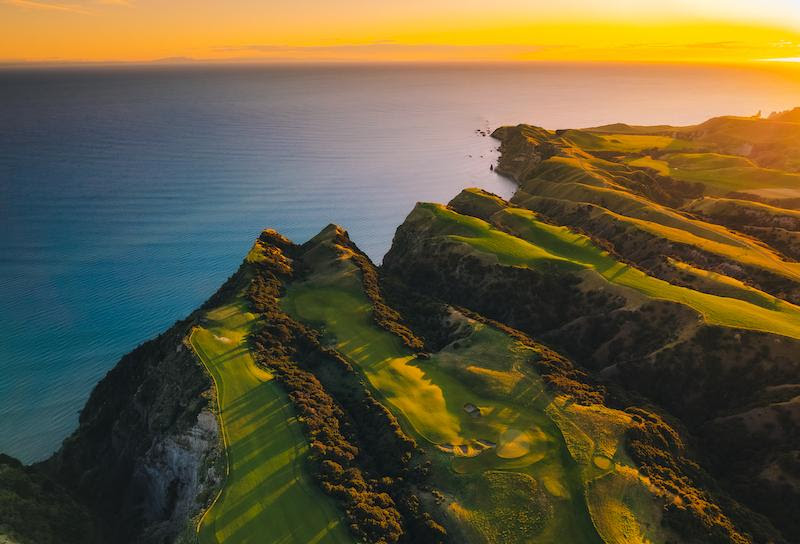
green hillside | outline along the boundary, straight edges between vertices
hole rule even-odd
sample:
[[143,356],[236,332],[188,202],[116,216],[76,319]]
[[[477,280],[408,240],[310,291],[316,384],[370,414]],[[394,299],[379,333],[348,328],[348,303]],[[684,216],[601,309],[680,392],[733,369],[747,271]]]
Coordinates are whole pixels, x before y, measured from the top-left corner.
[[744,192],[756,194],[763,189],[785,189],[797,191],[797,197],[800,197],[800,174],[790,173],[779,170],[759,167],[745,157],[712,153],[677,153],[662,155],[659,160],[648,157],[635,159],[628,163],[632,165],[652,168],[663,174],[685,181],[704,183],[708,195],[723,196],[731,192]]
[[686,140],[680,140],[669,136],[614,133],[601,134],[577,130],[568,130],[561,133],[561,137],[568,142],[582,149],[589,151],[605,151],[636,152],[651,149],[659,149],[675,151],[699,147]]
[[321,492],[307,467],[308,444],[287,395],[274,380],[271,374],[254,363],[247,337],[253,328],[256,316],[250,313],[242,297],[208,310],[201,326],[194,329],[190,338],[191,345],[213,378],[216,387],[220,425],[226,449],[228,472],[223,490],[198,524],[198,537],[201,544],[244,542],[284,543],[293,542],[345,543],[354,542],[332,500]]
[[791,217],[800,220],[800,211],[782,208],[758,202],[744,200],[723,198],[706,197],[689,203],[684,209],[694,212],[698,212],[714,216],[719,215],[738,215],[745,211],[752,211],[774,217]]
[[608,281],[634,290],[650,298],[667,300],[687,305],[702,314],[707,322],[726,326],[771,332],[800,339],[800,308],[762,293],[754,298],[753,290],[743,285],[738,289],[730,288],[728,297],[713,295],[674,285],[648,275],[633,267],[620,262],[598,247],[588,237],[571,232],[568,228],[550,225],[538,220],[534,212],[517,208],[509,208],[492,216],[492,220],[501,230],[480,219],[464,216],[439,205],[423,204],[421,208],[436,217],[436,232],[452,240],[466,244],[478,251],[491,254],[505,264],[538,268],[548,265],[555,265],[566,270],[587,269],[596,271]]
[[[376,327],[372,319],[372,309],[354,269],[334,274],[315,274],[289,288],[283,303],[290,314],[319,328],[363,374],[380,399],[384,399],[412,434],[418,438],[434,459],[434,480],[446,494],[448,514],[463,524],[481,540],[492,542],[601,542],[586,500],[602,501],[602,489],[589,484],[597,477],[616,478],[617,469],[626,478],[641,479],[620,446],[629,418],[623,413],[599,407],[589,410],[552,396],[527,361],[537,353],[490,327],[473,322],[470,335],[421,360],[404,348],[397,337]],[[646,519],[658,525],[661,499],[651,494],[624,508],[601,514],[603,527],[629,525],[645,533],[648,529],[631,520]],[[509,242],[499,235],[487,241],[487,247],[503,247]],[[475,220],[461,216],[465,229],[477,233]],[[525,249],[509,258],[521,259]],[[538,261],[544,258],[536,253],[531,259]],[[574,447],[575,440],[582,440],[581,448]],[[479,415],[466,410],[473,406]],[[452,212],[438,208],[446,216]]]

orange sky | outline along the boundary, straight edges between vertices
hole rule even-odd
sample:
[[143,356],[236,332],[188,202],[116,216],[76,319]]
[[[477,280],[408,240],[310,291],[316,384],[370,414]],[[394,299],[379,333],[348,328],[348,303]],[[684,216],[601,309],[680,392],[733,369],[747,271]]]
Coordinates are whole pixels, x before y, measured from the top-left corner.
[[151,0],[0,0],[0,62],[55,61],[148,61],[176,57],[203,60],[456,61],[470,60],[497,61],[542,60],[712,62],[743,62],[767,59],[800,59],[800,0],[521,0],[404,0],[327,0],[174,0],[167,2]]

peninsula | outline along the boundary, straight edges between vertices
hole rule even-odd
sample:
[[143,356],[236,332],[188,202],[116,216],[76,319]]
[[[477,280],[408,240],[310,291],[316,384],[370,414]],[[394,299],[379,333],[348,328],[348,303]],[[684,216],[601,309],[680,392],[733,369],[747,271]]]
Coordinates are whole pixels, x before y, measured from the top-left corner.
[[332,224],[299,246],[272,229],[263,231],[238,269],[202,307],[126,356],[98,383],[81,414],[79,427],[49,460],[30,467],[0,455],[0,542],[17,543],[465,543],[787,543],[800,541],[800,209],[800,113],[800,109],[760,117],[721,117],[690,127],[614,125],[553,131],[526,124],[495,129],[501,155],[495,170],[515,180],[519,188],[509,201],[477,188],[465,189],[448,203],[418,203],[399,228],[381,266],[375,266],[340,227]]

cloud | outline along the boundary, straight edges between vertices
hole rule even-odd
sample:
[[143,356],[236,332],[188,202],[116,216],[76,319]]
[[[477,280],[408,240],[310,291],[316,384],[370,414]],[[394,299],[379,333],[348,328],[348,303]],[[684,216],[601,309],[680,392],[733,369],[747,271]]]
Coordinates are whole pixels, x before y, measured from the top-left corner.
[[660,43],[633,43],[622,45],[621,48],[630,49],[689,49],[728,50],[734,50],[751,49],[754,45],[739,41],[720,41],[716,42],[675,43],[662,42]]
[[28,10],[64,12],[73,13],[84,15],[92,15],[95,13],[85,5],[88,4],[107,6],[132,6],[132,0],[94,0],[80,4],[70,3],[55,2],[40,0],[0,0],[0,3]]
[[482,44],[470,45],[418,43],[414,44],[400,43],[390,40],[380,40],[368,43],[312,45],[260,44],[229,45],[212,48],[215,53],[256,53],[263,57],[274,58],[293,58],[293,57],[347,60],[359,60],[380,56],[391,55],[396,58],[405,56],[410,57],[455,58],[467,58],[477,60],[484,60],[502,58],[518,57],[564,46],[550,46],[515,44]]
[[44,11],[53,11],[68,12],[88,15],[92,13],[81,6],[73,4],[54,3],[35,0],[0,0],[4,4],[10,5],[25,9]]
[[692,49],[745,49],[750,48],[753,46],[744,42],[736,41],[722,41],[718,42],[702,42],[685,44],[684,47]]
[[495,44],[479,45],[427,44],[423,43],[415,44],[408,44],[400,43],[390,40],[382,40],[373,42],[358,44],[312,45],[257,44],[249,44],[217,47],[216,51],[292,52],[311,52],[316,51],[329,52],[377,50],[447,50],[451,51],[456,50],[462,51],[496,49],[496,50],[513,48],[527,50],[538,50],[540,46]]

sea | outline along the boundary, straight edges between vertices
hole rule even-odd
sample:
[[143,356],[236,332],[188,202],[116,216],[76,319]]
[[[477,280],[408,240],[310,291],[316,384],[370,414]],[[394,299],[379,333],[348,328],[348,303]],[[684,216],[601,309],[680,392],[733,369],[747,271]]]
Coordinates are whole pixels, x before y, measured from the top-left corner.
[[272,227],[301,243],[330,223],[341,224],[377,264],[390,246],[394,232],[417,201],[447,202],[464,187],[476,186],[509,197],[515,184],[493,173],[498,143],[487,134],[498,126],[525,122],[553,129],[592,126],[615,122],[638,124],[691,124],[722,114],[751,115],[800,106],[800,65],[779,67],[766,64],[728,67],[622,64],[302,65],[245,65],[17,67],[0,68],[0,451],[31,463],[45,458],[76,428],[79,412],[94,385],[127,352],[197,308],[233,272],[262,228]]

